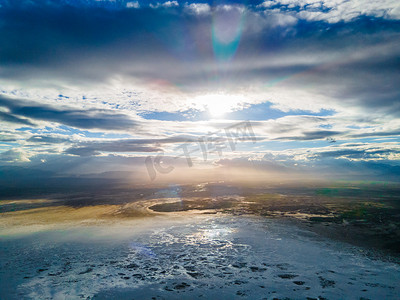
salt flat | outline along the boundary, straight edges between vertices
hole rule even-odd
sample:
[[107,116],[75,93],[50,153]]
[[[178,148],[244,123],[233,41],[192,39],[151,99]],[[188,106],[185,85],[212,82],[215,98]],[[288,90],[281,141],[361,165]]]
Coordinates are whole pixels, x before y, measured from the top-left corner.
[[159,215],[142,219],[133,223],[118,223],[102,225],[77,226],[73,228],[53,229],[38,232],[3,237],[0,242],[1,253],[0,265],[1,299],[212,299],[304,299],[308,297],[312,299],[396,299],[400,292],[400,265],[368,258],[360,248],[322,237],[277,219],[269,219],[252,216],[236,216],[220,214],[195,214],[190,212]]

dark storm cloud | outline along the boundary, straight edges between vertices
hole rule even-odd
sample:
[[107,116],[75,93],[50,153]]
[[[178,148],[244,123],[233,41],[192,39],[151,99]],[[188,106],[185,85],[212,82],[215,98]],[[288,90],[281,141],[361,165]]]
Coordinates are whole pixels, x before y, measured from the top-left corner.
[[368,132],[357,134],[353,134],[350,136],[354,138],[373,137],[377,137],[396,136],[400,136],[400,130],[391,130],[387,131],[372,132]]
[[[397,83],[400,82],[400,73],[397,71],[400,67],[400,43],[390,41],[386,47],[382,44],[382,48],[378,53],[376,49],[364,57],[355,59],[355,61],[339,61],[337,65],[330,65],[325,70],[316,72],[310,75],[308,80],[315,79],[320,85],[321,89],[328,91],[331,90],[330,95],[337,99],[341,99],[343,106],[360,106],[371,112],[376,113],[395,115],[400,115],[400,90]],[[398,39],[400,38],[399,34],[393,34],[393,38]],[[378,42],[381,39],[374,35]],[[298,80],[304,84],[305,81]],[[359,51],[362,51],[361,44]],[[388,34],[388,39],[392,34]]]
[[0,9],[0,36],[2,43],[0,50],[0,78],[28,79],[32,77],[49,78],[49,74],[66,81],[83,82],[101,82],[115,75],[130,76],[142,79],[164,79],[181,86],[195,90],[210,89],[222,86],[227,88],[255,84],[265,84],[277,78],[286,77],[282,82],[289,88],[312,84],[311,91],[323,92],[344,107],[360,107],[373,111],[399,115],[399,81],[400,43],[396,42],[400,37],[400,22],[362,16],[350,22],[327,23],[323,21],[296,20],[292,15],[289,22],[280,11],[279,21],[272,11],[265,15],[250,10],[245,14],[241,38],[237,51],[228,64],[220,64],[213,50],[213,15],[197,15],[184,13],[184,7],[169,9],[124,9],[125,1],[116,1],[115,6],[120,9],[110,9],[114,4],[104,0],[104,4],[86,5],[87,1],[78,1],[78,5],[72,5],[74,1],[53,2],[35,1],[42,4],[27,6],[5,6]]
[[101,154],[97,151],[88,147],[71,147],[65,151],[66,154],[70,154],[80,156],[89,156]]
[[278,161],[275,159],[266,157],[262,160],[255,160],[246,158],[224,159],[218,161],[217,164],[222,167],[251,169],[262,170],[268,172],[275,172],[283,174],[298,174],[303,177],[308,178],[312,175],[316,178],[355,180],[383,180],[393,180],[398,181],[400,178],[400,167],[396,164],[392,164],[389,162],[380,160],[362,161],[350,160],[339,155],[336,157],[316,157],[311,165],[303,161],[293,160],[287,157],[284,161]]
[[[127,73],[145,74],[150,72],[150,77],[155,77],[160,70],[153,69],[149,70],[148,66],[155,67],[160,60],[166,63],[165,59],[178,60],[196,54],[189,52],[195,48],[182,38],[192,29],[189,22],[175,14],[166,14],[162,11],[150,9],[137,10],[133,9],[117,10],[108,10],[101,7],[77,7],[58,5],[39,5],[26,8],[0,8],[0,37],[3,42],[0,51],[0,60],[5,67],[9,67],[11,72],[4,72],[2,76],[19,78],[35,74],[39,76],[53,72],[67,80],[102,80],[113,74],[122,72],[121,68],[129,67]],[[143,60],[149,64],[143,67]],[[196,18],[193,22],[197,23]]]
[[53,144],[58,144],[62,143],[71,142],[71,140],[67,138],[61,137],[50,136],[42,135],[35,135],[31,137],[25,141],[34,143]]
[[100,152],[98,151],[113,152],[155,152],[162,151],[162,149],[157,147],[147,146],[141,146],[133,145],[120,147],[110,144],[108,145],[97,145],[93,147],[72,147],[66,150],[65,153],[70,154],[81,156],[88,156],[100,154]]
[[246,158],[234,158],[232,159],[221,159],[215,162],[216,165],[223,167],[227,167],[247,169],[259,170],[275,172],[284,172],[282,173],[291,172],[296,172],[297,170],[293,167],[293,163],[289,162],[289,163],[272,160],[253,160]]
[[15,137],[11,136],[4,135],[0,134],[0,142],[15,142],[18,140]]
[[395,149],[339,149],[337,150],[329,151],[325,151],[313,154],[313,158],[338,158],[340,157],[350,159],[378,159],[386,156],[390,154],[395,154],[400,153],[400,151]]
[[19,118],[8,113],[0,111],[0,120],[11,123],[20,124],[31,126],[35,126],[33,123],[26,119]]
[[291,140],[300,141],[315,140],[324,139],[337,135],[341,134],[343,133],[338,131],[320,130],[317,130],[313,131],[306,131],[301,133],[301,135],[284,137],[277,138],[277,140]]
[[31,101],[11,99],[0,95],[0,106],[7,108],[12,115],[22,116],[33,119],[59,123],[74,127],[86,129],[124,130],[132,129],[138,126],[138,122],[134,120],[127,115],[115,112],[95,109],[87,109],[83,110],[67,108],[61,109],[46,105],[35,104],[33,106]]
[[193,137],[187,136],[178,136],[174,137],[159,139],[128,139],[116,140],[104,142],[85,142],[79,143],[72,147],[66,150],[65,153],[70,154],[84,156],[96,155],[102,152],[159,152],[163,150],[161,146],[165,144],[173,144],[190,143],[196,141]]

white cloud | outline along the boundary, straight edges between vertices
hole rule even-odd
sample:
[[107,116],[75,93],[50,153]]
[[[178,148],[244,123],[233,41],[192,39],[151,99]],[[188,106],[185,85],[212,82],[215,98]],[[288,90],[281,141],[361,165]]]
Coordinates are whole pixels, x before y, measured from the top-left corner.
[[163,3],[162,6],[167,7],[175,7],[179,6],[179,3],[176,1],[167,1]]
[[127,2],[126,5],[127,8],[133,8],[137,9],[140,8],[140,5],[138,1],[133,1],[131,2]]
[[[400,19],[400,4],[398,0],[382,0],[380,1],[370,0],[291,0],[278,0],[274,2],[266,1],[257,7],[268,10],[271,6],[278,5],[283,5],[286,7],[281,11],[284,13],[297,14],[298,18],[315,21],[326,21],[330,23],[334,23],[342,21],[348,22],[362,15],[368,16],[379,17],[390,19]],[[300,12],[295,11],[300,8]]]
[[156,9],[162,7],[166,8],[177,7],[179,6],[179,3],[176,1],[167,1],[163,3],[156,2],[158,3],[154,4],[150,3],[149,6],[154,9]]
[[291,26],[295,25],[298,21],[297,17],[290,14],[278,13],[275,12],[271,13],[267,11],[265,14],[268,21],[271,25],[271,27],[284,26]]
[[241,13],[245,12],[246,8],[244,5],[233,5],[226,4],[222,5],[218,5],[215,7],[216,11],[229,11],[236,10],[240,12]]
[[259,8],[268,8],[273,6],[277,4],[276,2],[272,1],[264,1],[264,2],[256,6]]
[[189,12],[190,13],[198,15],[206,15],[210,13],[211,12],[211,8],[209,4],[205,3],[193,3],[189,4],[185,4],[185,10]]

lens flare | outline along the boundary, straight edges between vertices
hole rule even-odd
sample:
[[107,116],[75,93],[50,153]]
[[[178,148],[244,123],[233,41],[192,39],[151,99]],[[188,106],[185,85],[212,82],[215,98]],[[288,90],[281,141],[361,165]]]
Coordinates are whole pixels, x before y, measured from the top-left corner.
[[212,29],[212,39],[214,54],[216,58],[219,62],[223,62],[230,61],[234,56],[239,45],[243,28],[244,18],[244,8],[240,6],[223,5],[214,11]]

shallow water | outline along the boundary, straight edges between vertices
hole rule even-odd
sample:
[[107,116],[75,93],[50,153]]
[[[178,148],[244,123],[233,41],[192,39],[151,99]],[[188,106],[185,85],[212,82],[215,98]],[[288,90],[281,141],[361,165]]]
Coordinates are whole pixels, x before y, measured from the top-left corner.
[[328,299],[358,299],[362,297],[372,299],[396,299],[400,292],[400,265],[369,259],[360,249],[320,237],[278,220],[267,220],[263,218],[216,215],[198,215],[187,213],[146,219],[142,228],[139,223],[119,225],[77,227],[64,230],[50,230],[38,233],[3,238],[0,242],[1,256],[0,269],[1,299],[156,299],[191,299],[195,298],[242,299],[286,298],[299,299],[324,297]]

